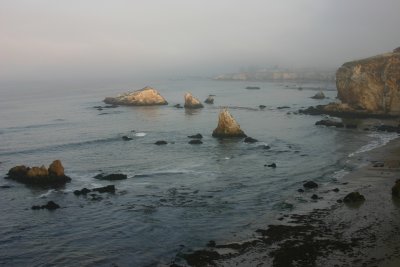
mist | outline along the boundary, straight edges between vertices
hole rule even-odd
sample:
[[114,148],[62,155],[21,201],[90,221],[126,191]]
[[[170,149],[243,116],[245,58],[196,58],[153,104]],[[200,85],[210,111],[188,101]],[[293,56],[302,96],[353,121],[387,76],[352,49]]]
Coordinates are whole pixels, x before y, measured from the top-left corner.
[[181,0],[159,1],[130,1],[126,0],[110,1],[88,0],[84,1],[20,0],[1,0],[0,5],[0,81],[60,80],[79,79],[127,79],[135,77],[173,77],[189,75],[213,76],[220,73],[236,71],[247,66],[268,66],[320,68],[336,68],[345,62],[354,59],[370,56],[392,50],[400,45],[399,22],[400,1],[396,0],[289,0],[281,1],[263,0],[241,1],[230,0],[208,1],[185,1]]

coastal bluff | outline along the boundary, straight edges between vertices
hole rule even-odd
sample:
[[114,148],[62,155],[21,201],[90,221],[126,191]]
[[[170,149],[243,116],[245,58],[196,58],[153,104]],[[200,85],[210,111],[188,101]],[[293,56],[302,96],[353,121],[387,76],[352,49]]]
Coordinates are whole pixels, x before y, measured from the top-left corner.
[[299,110],[299,113],[314,115],[319,115],[324,114],[337,117],[362,118],[398,118],[400,115],[400,47],[390,52],[367,58],[344,63],[336,72],[336,85],[340,102],[335,102],[323,105],[312,106],[308,108]]
[[338,97],[347,110],[363,111],[368,113],[381,114],[400,115],[400,47],[391,52],[359,60],[344,63],[336,72],[336,84],[338,92]]
[[157,90],[151,87],[147,86],[139,90],[122,94],[115,97],[107,97],[103,100],[106,104],[121,105],[141,106],[162,105],[167,105],[168,103],[160,94]]

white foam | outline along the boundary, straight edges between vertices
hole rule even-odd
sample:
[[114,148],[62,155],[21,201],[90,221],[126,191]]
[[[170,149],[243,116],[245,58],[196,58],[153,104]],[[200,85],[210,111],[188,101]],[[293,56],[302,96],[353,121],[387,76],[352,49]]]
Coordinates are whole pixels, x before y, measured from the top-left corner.
[[373,133],[368,136],[374,138],[371,142],[361,147],[361,148],[354,152],[349,154],[348,157],[352,157],[356,155],[357,154],[366,152],[385,145],[392,140],[397,138],[399,134],[395,133]]
[[53,189],[48,190],[46,193],[40,195],[39,198],[46,198],[50,195],[56,190]]
[[333,173],[333,177],[338,180],[342,179],[343,177],[349,173],[350,173],[350,172],[343,169],[336,171]]
[[142,132],[137,132],[139,133],[135,133],[135,136],[139,137],[143,137],[147,135],[146,133]]

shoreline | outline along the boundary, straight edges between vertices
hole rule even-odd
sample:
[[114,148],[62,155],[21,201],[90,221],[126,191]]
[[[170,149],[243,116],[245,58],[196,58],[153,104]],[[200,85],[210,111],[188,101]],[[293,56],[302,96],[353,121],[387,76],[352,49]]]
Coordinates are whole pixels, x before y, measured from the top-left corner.
[[[355,157],[350,158],[350,161],[370,162],[366,165],[362,164],[358,168],[343,176],[336,184],[339,190],[335,195],[331,195],[332,190],[323,186],[315,191],[319,196],[340,200],[350,192],[357,191],[364,195],[366,200],[358,205],[350,205],[328,200],[328,207],[297,214],[291,213],[278,218],[279,223],[275,223],[265,228],[256,230],[255,238],[239,243],[217,244],[211,240],[205,248],[179,255],[170,266],[185,266],[180,258],[184,258],[190,266],[272,266],[276,267],[291,266],[370,266],[390,267],[400,266],[400,227],[398,223],[400,219],[400,199],[392,198],[391,189],[399,177],[400,169],[400,138],[395,138],[384,145],[365,152],[360,153]],[[384,167],[373,167],[373,162],[384,162]],[[314,192],[312,189],[305,193]]]

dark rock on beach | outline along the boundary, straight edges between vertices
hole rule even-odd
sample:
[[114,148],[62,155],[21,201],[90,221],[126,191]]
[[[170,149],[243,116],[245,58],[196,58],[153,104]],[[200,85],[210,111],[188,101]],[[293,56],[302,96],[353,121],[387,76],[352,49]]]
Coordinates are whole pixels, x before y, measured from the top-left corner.
[[385,125],[380,125],[373,128],[378,131],[389,132],[393,132],[400,133],[400,128],[399,126]]
[[392,190],[392,195],[395,197],[400,198],[400,180],[397,180],[391,190]]
[[45,205],[39,206],[32,206],[31,209],[34,210],[44,209],[53,210],[60,208],[60,206],[54,202],[52,201],[47,201],[49,202]]
[[318,186],[318,184],[312,181],[309,181],[303,184],[304,189],[305,188],[310,189],[317,188]]
[[106,175],[102,174],[99,174],[94,177],[96,179],[103,180],[107,180],[111,181],[116,180],[122,180],[127,179],[127,175],[123,174],[110,174]]
[[202,141],[198,139],[193,139],[195,140],[191,140],[187,143],[192,144],[202,144],[203,142]]
[[245,143],[254,143],[258,142],[258,140],[251,137],[246,137],[244,140]]
[[7,175],[6,179],[11,179],[22,183],[31,185],[48,186],[62,185],[71,180],[71,178],[65,175],[63,167],[60,160],[55,160],[47,169],[45,166],[37,167],[27,167],[23,165],[13,167],[9,171]]
[[352,192],[350,193],[344,197],[343,201],[346,203],[354,203],[361,202],[365,201],[365,197],[361,194],[358,192]]

